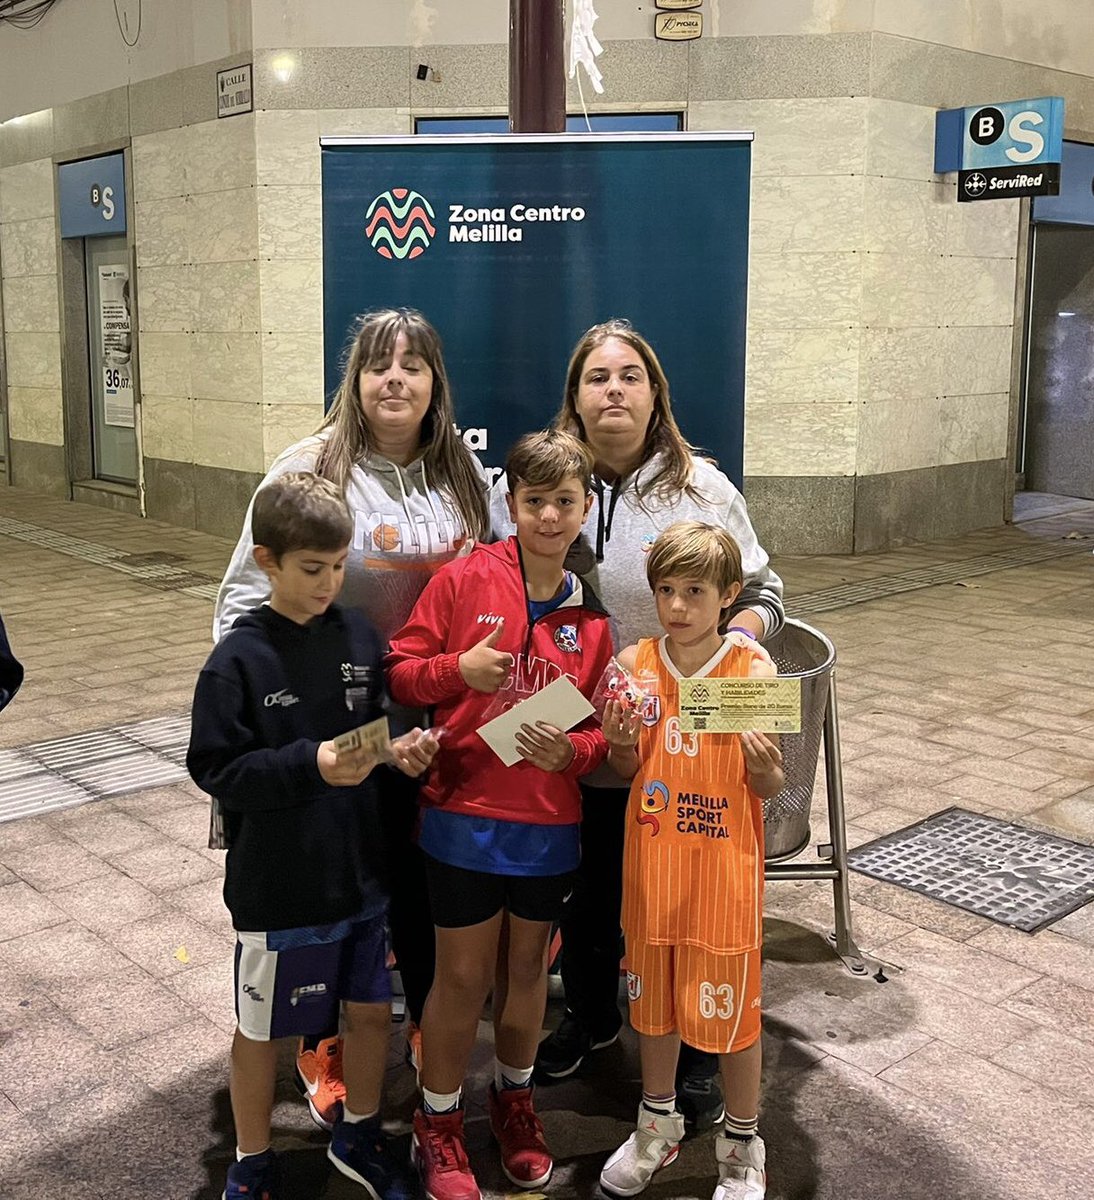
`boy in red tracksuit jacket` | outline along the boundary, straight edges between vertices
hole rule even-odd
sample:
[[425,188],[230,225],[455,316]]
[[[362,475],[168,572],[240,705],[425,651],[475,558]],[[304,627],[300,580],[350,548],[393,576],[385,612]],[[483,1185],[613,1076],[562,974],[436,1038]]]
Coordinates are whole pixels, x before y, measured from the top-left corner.
[[[431,707],[444,735],[423,793],[419,842],[426,855],[430,900],[436,930],[437,972],[422,1018],[422,1104],[414,1119],[413,1151],[431,1200],[480,1200],[464,1145],[461,1091],[482,1008],[492,988],[497,1062],[489,1099],[491,1129],[500,1147],[504,1171],[518,1188],[539,1188],[549,1180],[554,1165],[532,1106],[531,1073],[546,1007],[546,947],[579,860],[580,778],[602,762],[608,749],[599,725],[591,719],[569,734],[547,724],[523,727],[517,741],[524,761],[507,768],[477,733],[498,690],[512,677],[518,694],[537,690],[565,674],[590,698],[614,650],[608,616],[587,585],[562,565],[590,509],[593,460],[587,448],[569,433],[549,431],[525,435],[506,460],[510,510],[518,534],[504,543],[475,546],[470,555],[442,566],[427,586],[385,660],[391,694],[398,703]],[[506,930],[503,962],[495,977],[502,926]]]

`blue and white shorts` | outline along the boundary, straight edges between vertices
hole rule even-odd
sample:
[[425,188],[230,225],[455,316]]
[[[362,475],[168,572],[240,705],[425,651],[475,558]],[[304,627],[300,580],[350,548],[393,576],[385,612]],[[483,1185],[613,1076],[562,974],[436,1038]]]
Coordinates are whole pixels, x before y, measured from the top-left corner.
[[262,1042],[284,1037],[325,1034],[337,1025],[341,1001],[389,1004],[392,996],[388,956],[389,941],[385,915],[349,924],[340,937],[316,940],[324,935],[314,930],[284,930],[273,932],[238,932],[235,959],[235,1003],[239,1030],[249,1039]]

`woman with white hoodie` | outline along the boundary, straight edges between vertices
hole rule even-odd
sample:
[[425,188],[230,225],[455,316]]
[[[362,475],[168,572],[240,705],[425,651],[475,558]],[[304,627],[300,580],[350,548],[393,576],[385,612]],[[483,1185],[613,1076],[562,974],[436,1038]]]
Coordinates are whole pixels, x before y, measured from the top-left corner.
[[[275,461],[260,486],[289,471],[311,470],[342,486],[355,527],[339,603],[362,610],[386,642],[404,623],[433,572],[487,535],[486,481],[481,466],[456,433],[452,400],[438,333],[418,311],[401,309],[370,312],[358,318],[346,355],[343,379],[330,409],[315,434],[289,447]],[[393,946],[400,967],[409,1014],[408,1059],[415,1056],[420,1036],[417,1027],[433,975],[433,928],[419,852],[411,837],[417,812],[415,783],[394,771],[386,771],[380,790]],[[269,598],[268,580],[254,561],[250,508],[219,591],[214,617],[213,638],[218,642],[240,615]],[[332,1125],[344,1094],[339,1043],[332,1029],[330,1037],[302,1045],[296,1067],[314,1119],[326,1129]]]
[[[554,424],[588,443],[596,459],[593,505],[583,532],[573,546],[566,566],[589,580],[616,624],[619,648],[661,633],[645,573],[644,558],[658,534],[676,521],[699,520],[727,529],[741,547],[744,585],[732,608],[731,634],[750,645],[775,632],[783,624],[782,586],[755,534],[741,493],[717,467],[688,443],[673,417],[668,381],[652,346],[627,321],[613,320],[592,327],[581,337],[569,361],[563,404]],[[629,785],[604,766],[583,781],[582,856],[577,881],[562,921],[562,978],[568,1006],[560,1027],[541,1044],[536,1066],[539,1078],[563,1078],[576,1070],[586,1055],[615,1042],[621,1023],[618,999],[624,820]],[[677,1082],[677,1105],[693,1129],[707,1128],[722,1117],[716,1058],[683,1048]],[[495,538],[511,533],[502,480],[491,495],[491,516]]]

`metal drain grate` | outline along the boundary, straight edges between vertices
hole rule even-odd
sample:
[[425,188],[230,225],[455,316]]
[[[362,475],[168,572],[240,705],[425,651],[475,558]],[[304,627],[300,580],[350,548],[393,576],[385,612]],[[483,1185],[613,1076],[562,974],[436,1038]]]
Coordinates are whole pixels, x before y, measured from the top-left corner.
[[25,746],[17,749],[0,751],[0,822],[62,809],[95,800],[173,784],[189,777],[184,765],[191,721],[187,715],[156,718]]
[[216,599],[219,581],[176,564],[186,561],[181,556],[168,552],[133,553],[91,542],[11,518],[0,516],[0,534],[119,572],[139,582],[163,591],[176,591],[202,599]]
[[837,609],[906,592],[953,582],[971,576],[978,576],[1032,564],[1051,559],[1089,553],[1089,546],[1051,542],[1041,543],[957,561],[837,586],[802,595],[791,601],[794,616],[799,617]]
[[1094,899],[1094,847],[955,807],[854,849],[848,856],[849,866],[862,874],[915,891],[1020,930],[1034,933]]

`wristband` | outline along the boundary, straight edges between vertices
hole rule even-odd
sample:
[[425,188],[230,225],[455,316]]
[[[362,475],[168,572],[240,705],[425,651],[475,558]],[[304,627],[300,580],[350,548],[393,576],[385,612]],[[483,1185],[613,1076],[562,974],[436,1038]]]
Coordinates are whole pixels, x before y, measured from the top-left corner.
[[727,632],[740,632],[744,634],[752,640],[757,640],[756,635],[744,627],[736,625],[728,627]]

